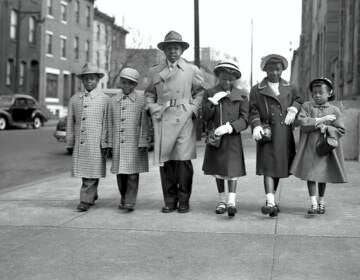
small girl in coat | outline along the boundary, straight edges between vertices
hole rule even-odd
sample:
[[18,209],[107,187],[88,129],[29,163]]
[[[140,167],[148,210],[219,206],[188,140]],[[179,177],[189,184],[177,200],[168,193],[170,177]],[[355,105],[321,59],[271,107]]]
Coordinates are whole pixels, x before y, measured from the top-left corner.
[[[313,101],[304,103],[298,116],[296,123],[301,126],[301,130],[299,148],[290,172],[300,179],[307,180],[307,184],[310,198],[311,205],[307,213],[311,215],[318,213],[319,214],[325,214],[324,196],[326,187],[326,183],[345,183],[347,179],[345,174],[343,154],[340,140],[339,138],[346,132],[340,110],[335,106],[327,102],[334,99],[333,84],[328,78],[318,78],[310,82],[309,88],[312,93]],[[325,156],[319,156],[316,151],[316,145],[321,133],[327,133],[328,137],[332,138],[332,141],[337,147]],[[316,196],[316,183],[318,183],[318,200]]]
[[130,68],[124,68],[120,74],[121,93],[113,97],[109,111],[109,126],[110,144],[112,148],[112,161],[111,172],[117,175],[117,181],[118,187],[121,197],[118,208],[126,210],[130,212],[134,210],[138,191],[139,179],[139,173],[148,172],[148,126],[145,111],[144,113],[145,97],[142,93],[134,90],[138,83],[139,75],[137,70]]
[[[217,137],[221,137],[220,147],[215,147],[207,143],[204,157],[203,168],[204,174],[213,175],[216,181],[219,197],[215,212],[220,215],[227,211],[229,217],[234,216],[237,211],[235,205],[235,201],[237,181],[240,177],[246,175],[242,143],[241,132],[247,128],[248,124],[248,98],[246,93],[234,87],[234,82],[242,76],[237,65],[231,62],[221,62],[215,66],[214,72],[219,81],[216,86],[206,91],[203,100],[203,117],[207,124],[207,129],[215,129],[214,133]],[[228,199],[226,203],[225,188],[225,179],[228,183]]]

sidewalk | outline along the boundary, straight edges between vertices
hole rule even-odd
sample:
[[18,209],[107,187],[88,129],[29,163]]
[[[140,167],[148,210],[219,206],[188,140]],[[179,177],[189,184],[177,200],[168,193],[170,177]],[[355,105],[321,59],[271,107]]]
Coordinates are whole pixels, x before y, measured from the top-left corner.
[[265,202],[261,177],[255,175],[255,148],[251,139],[245,138],[245,154],[248,175],[240,181],[237,199],[238,212],[234,219],[214,214],[214,209],[217,197],[214,179],[203,175],[201,169],[204,145],[199,143],[197,160],[193,161],[195,173],[190,213],[184,214],[173,213],[164,214],[159,211],[163,204],[158,168],[152,167],[150,172],[141,176],[137,208],[134,212],[126,214],[117,209],[119,198],[114,175],[108,173],[108,177],[100,181],[99,193],[100,199],[89,212],[79,213],[74,210],[78,202],[80,179],[69,178],[69,173],[0,192],[0,279],[127,279],[131,280],[158,279],[229,279],[285,279],[359,279],[360,271],[360,179],[359,164],[355,162],[346,162],[350,183],[328,186],[326,198],[327,214],[309,218],[305,214],[309,204],[306,186],[304,182],[292,177],[282,180],[278,194],[281,205],[281,212],[276,220],[260,214],[260,208]]

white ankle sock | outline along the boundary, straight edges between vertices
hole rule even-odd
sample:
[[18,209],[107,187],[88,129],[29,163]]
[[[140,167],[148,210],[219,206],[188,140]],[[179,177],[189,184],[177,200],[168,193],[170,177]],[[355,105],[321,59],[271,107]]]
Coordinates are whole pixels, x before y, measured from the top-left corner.
[[318,202],[320,204],[324,204],[324,197],[319,197]]
[[226,197],[225,192],[222,192],[218,194],[219,196],[219,202],[223,202],[226,203]]
[[275,205],[275,198],[273,193],[270,193],[266,194],[266,200],[268,205],[273,206]]
[[235,201],[236,193],[230,192],[229,191],[228,198],[228,204],[234,206],[235,206]]
[[315,196],[310,196],[310,201],[312,206],[315,205],[317,205],[317,197]]

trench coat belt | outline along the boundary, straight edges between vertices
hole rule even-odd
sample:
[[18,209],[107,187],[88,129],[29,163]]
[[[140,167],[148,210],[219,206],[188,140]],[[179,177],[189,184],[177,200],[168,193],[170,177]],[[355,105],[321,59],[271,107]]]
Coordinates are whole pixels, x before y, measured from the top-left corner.
[[160,113],[161,116],[167,108],[172,107],[176,107],[180,105],[186,104],[190,104],[190,102],[189,98],[181,98],[177,99],[170,99],[167,101],[163,103],[158,102],[159,105],[162,105],[162,107],[159,113]]

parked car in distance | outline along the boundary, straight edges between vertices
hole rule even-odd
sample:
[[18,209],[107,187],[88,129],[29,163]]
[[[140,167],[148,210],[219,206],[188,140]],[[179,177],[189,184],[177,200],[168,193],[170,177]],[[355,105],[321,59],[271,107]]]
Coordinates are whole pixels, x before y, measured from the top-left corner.
[[[66,128],[67,118],[66,116],[64,117],[59,119],[58,124],[57,122],[56,128],[53,135],[59,142],[66,143]],[[73,148],[71,148],[67,147],[66,149],[68,154],[70,154],[71,155],[73,151]]]
[[31,126],[35,129],[40,128],[48,119],[46,112],[44,112],[36,100],[32,96],[24,94],[15,94],[11,95],[0,95],[0,130],[4,130],[11,126]]

